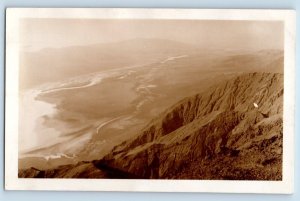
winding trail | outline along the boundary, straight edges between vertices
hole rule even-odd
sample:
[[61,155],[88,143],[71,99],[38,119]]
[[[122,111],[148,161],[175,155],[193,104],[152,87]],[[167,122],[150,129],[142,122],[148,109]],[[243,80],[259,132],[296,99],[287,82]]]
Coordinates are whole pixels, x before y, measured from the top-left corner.
[[48,90],[41,91],[41,93],[49,93],[61,91],[66,90],[71,90],[85,88],[92,86],[98,83],[94,81],[90,81],[89,83],[84,85],[78,86],[68,87],[64,87],[52,89],[48,89]]
[[104,122],[97,126],[96,131],[97,134],[99,134],[100,129],[109,124],[126,116],[123,116],[125,115],[121,116],[120,116],[109,120]]
[[160,62],[162,64],[167,63],[165,62],[171,61],[182,58],[188,57],[188,55],[182,55],[178,56],[173,56],[169,57],[166,59]]

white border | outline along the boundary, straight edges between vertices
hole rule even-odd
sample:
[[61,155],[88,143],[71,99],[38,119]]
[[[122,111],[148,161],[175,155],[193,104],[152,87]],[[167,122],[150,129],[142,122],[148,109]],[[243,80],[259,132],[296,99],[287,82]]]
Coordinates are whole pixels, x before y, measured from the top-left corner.
[[[5,115],[5,190],[54,190],[77,191],[134,191],[167,192],[207,192],[226,193],[230,192],[235,193],[267,193],[288,194],[293,193],[294,179],[294,119],[295,97],[295,11],[291,10],[263,10],[201,9],[129,9],[75,8],[8,8],[6,11],[6,74]],[[228,181],[206,180],[144,180],[98,179],[18,179],[18,85],[19,61],[18,48],[19,18],[70,18],[93,19],[181,19],[226,20],[260,20],[283,21],[285,25],[284,32],[285,49],[284,56],[284,99],[283,152],[283,181]]]

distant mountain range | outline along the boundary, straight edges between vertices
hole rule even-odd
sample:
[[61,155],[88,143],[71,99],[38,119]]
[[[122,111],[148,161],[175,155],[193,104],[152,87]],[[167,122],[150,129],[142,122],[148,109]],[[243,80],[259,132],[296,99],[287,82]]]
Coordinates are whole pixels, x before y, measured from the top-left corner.
[[[283,100],[283,75],[279,73],[245,73],[220,83],[202,92],[190,97],[185,98],[158,115],[133,138],[114,147],[110,154],[93,161],[83,161],[76,164],[60,166],[52,169],[42,170],[31,168],[19,170],[19,177],[66,178],[136,178],[159,179],[213,179],[246,180],[282,180],[282,174]],[[228,64],[233,63],[238,58],[232,59],[228,58]],[[247,64],[248,58],[244,59],[243,63]]]
[[46,48],[39,51],[31,52],[21,52],[20,57],[21,69],[20,67],[21,81],[21,88],[29,88],[47,82],[61,81],[61,80],[72,77],[95,72],[104,71],[109,69],[126,67],[131,66],[143,65],[160,61],[168,57],[182,55],[183,53],[194,52],[195,48],[187,44],[182,43],[169,40],[139,38],[130,40],[112,43],[81,46],[73,46],[61,48]]
[[[138,38],[130,40],[118,42],[81,46],[73,46],[61,48],[46,48],[39,51],[31,52],[20,52],[20,89],[27,89],[46,83],[60,81],[69,78],[86,74],[117,68],[121,68],[131,66],[141,66],[162,61],[170,57],[174,57],[184,55],[195,55],[194,59],[198,57],[211,58],[209,57],[219,58],[215,65],[219,66],[218,60],[223,64],[221,66],[234,68],[242,62],[245,64],[245,69],[249,68],[263,70],[261,67],[266,63],[270,62],[270,57],[275,63],[279,63],[282,71],[280,60],[284,61],[282,51],[274,50],[264,50],[260,52],[255,51],[233,50],[220,50],[211,48],[199,49],[189,44],[163,39],[154,39]],[[227,57],[231,55],[233,57]],[[252,65],[256,63],[258,65]]]

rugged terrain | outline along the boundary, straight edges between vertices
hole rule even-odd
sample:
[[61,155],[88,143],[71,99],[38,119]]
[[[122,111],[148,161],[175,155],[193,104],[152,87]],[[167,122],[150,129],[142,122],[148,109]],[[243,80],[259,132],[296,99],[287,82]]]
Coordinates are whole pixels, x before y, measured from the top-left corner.
[[283,84],[283,75],[279,73],[245,73],[208,89],[200,93],[182,100],[160,114],[155,118],[134,137],[113,148],[110,154],[98,160],[81,162],[76,164],[60,166],[54,169],[42,170],[33,168],[19,170],[19,177],[78,178],[130,178],[171,179],[225,179],[248,180],[282,180],[282,140]]

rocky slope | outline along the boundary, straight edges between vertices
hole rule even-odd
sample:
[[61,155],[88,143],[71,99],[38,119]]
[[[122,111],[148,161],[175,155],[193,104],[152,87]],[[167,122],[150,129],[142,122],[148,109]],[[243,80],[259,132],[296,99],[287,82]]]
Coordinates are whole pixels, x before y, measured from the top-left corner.
[[19,171],[19,177],[55,177],[112,178],[191,179],[221,179],[254,180],[280,180],[282,176],[282,137],[283,87],[283,74],[253,73],[241,75],[231,80],[213,87],[200,94],[184,99],[161,114],[147,125],[134,139],[124,142],[113,149],[111,153],[99,161],[83,162],[73,165],[61,166],[55,169],[43,171],[33,168]]

